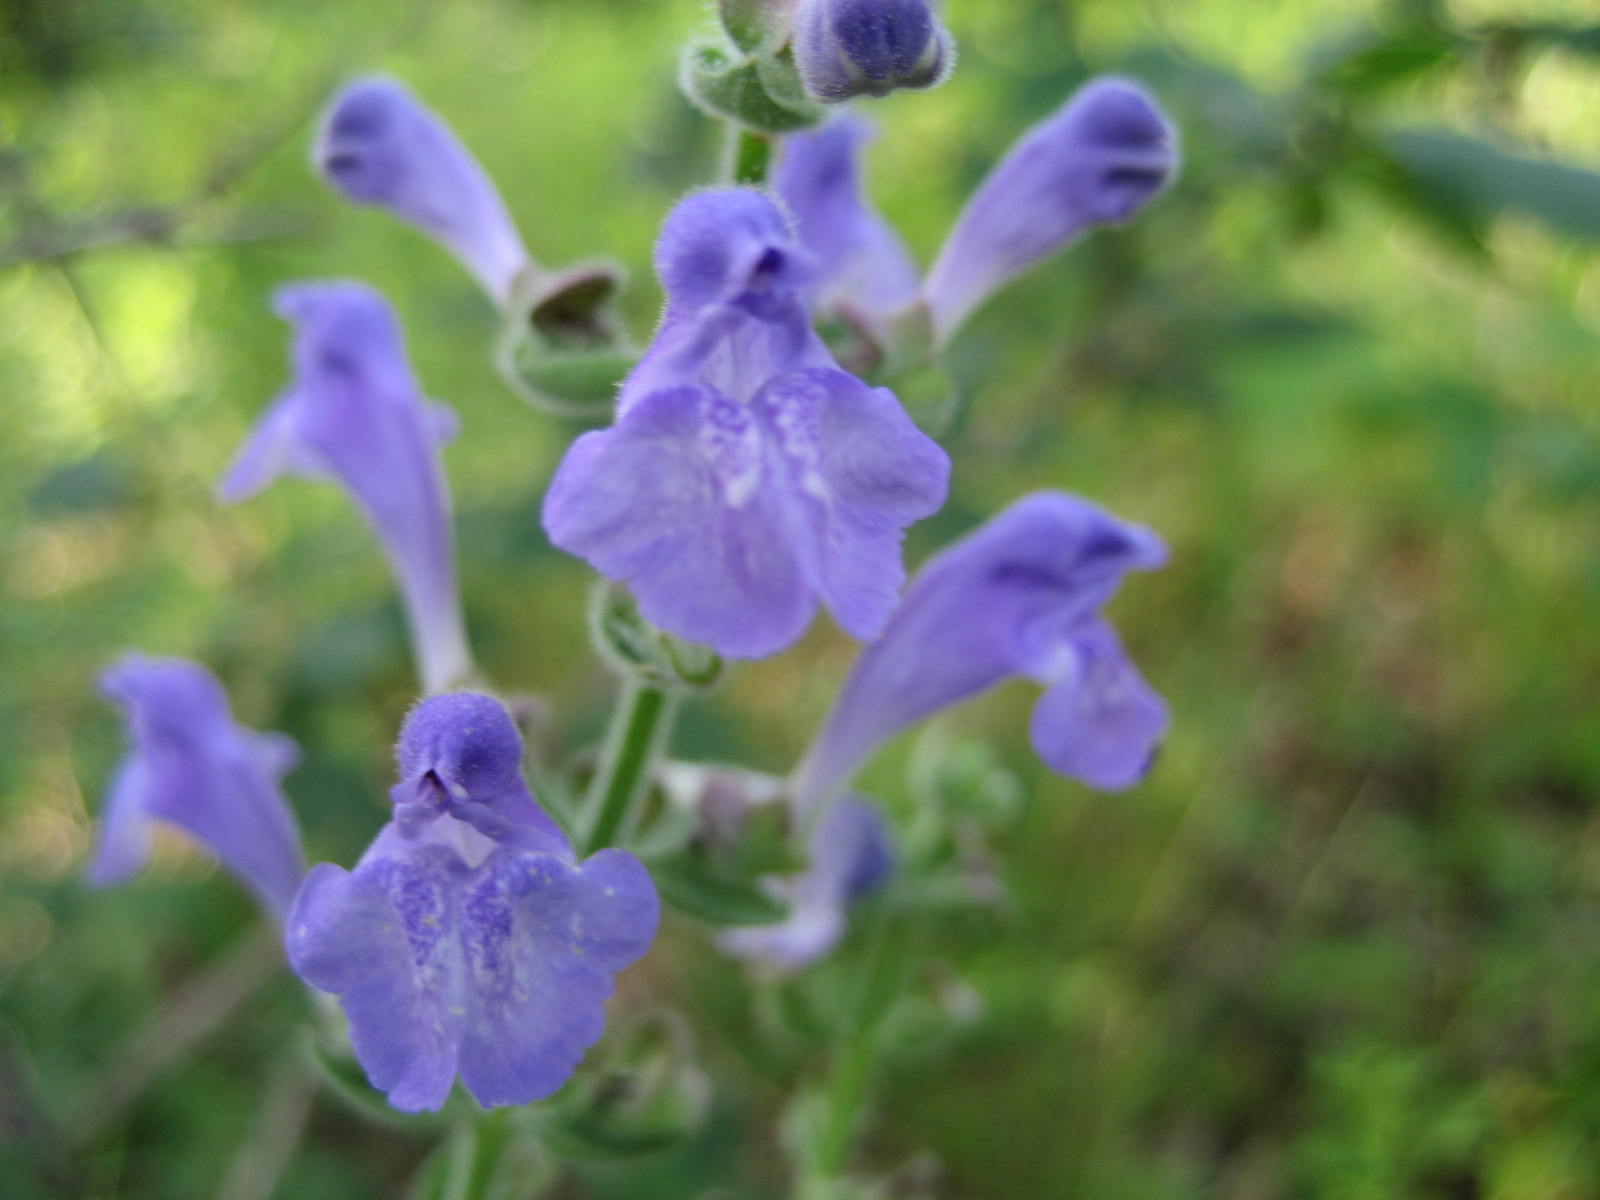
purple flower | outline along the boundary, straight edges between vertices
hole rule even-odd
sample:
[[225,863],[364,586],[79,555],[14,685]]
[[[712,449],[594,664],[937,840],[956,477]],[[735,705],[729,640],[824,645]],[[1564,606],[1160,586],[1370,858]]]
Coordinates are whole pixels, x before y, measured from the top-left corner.
[[449,499],[438,447],[455,433],[454,413],[426,401],[407,359],[398,320],[380,294],[362,284],[343,282],[293,285],[279,290],[276,311],[295,325],[293,381],[259,423],[222,482],[220,495],[231,504],[256,494],[284,470],[334,480],[348,491],[376,530],[396,570],[425,690],[435,692],[461,681],[471,670],[455,573]]
[[786,137],[772,186],[794,216],[797,237],[817,263],[811,304],[818,309],[846,308],[866,317],[893,314],[916,300],[920,281],[918,271],[900,238],[864,198],[860,164],[861,151],[872,135],[872,127],[862,119],[846,113],[819,128]]
[[864,799],[847,795],[832,805],[811,833],[807,869],[797,877],[772,881],[775,893],[791,905],[788,918],[775,924],[727,930],[719,936],[719,945],[729,954],[765,961],[787,972],[803,968],[828,954],[844,936],[848,908],[852,903],[884,883],[894,868],[894,850],[887,825],[878,810]]
[[322,863],[309,872],[291,911],[285,940],[292,967],[307,984],[339,996],[358,1058],[372,1083],[403,1111],[437,1110],[445,1101],[456,1078],[485,1107],[527,1103],[560,1089],[601,1033],[614,975],[643,955],[655,935],[660,904],[644,866],[623,850],[606,849],[579,864],[555,823],[538,807],[520,776],[521,740],[505,709],[487,696],[454,692],[426,700],[412,712],[401,735],[395,813],[352,872]]
[[[1126,222],[1167,185],[1177,169],[1175,134],[1150,96],[1130,81],[1103,77],[1084,86],[1059,110],[1022,139],[975,193],[945,244],[919,295],[942,342],[996,290],[1096,225]],[[863,122],[847,116],[822,128],[786,138],[774,187],[795,216],[802,244],[815,255],[820,268],[810,293],[818,307],[838,309],[862,322],[881,322],[909,309],[919,297],[914,271],[901,244],[863,197],[857,158],[866,139]]]
[[1017,674],[1034,679],[1047,688],[1033,712],[1031,734],[1034,747],[1048,767],[1107,791],[1128,788],[1144,776],[1167,722],[1166,705],[1133,668],[1101,610],[1129,570],[1151,570],[1165,562],[1165,546],[1153,531],[1118,520],[1094,505],[1064,492],[1041,492],[1028,496],[929,562],[919,573],[882,636],[862,651],[833,710],[797,773],[796,806],[804,814],[818,812],[880,742],[911,724]]
[[123,882],[138,871],[149,854],[149,823],[156,819],[178,826],[215,853],[281,921],[305,872],[295,819],[278,781],[297,761],[297,747],[286,735],[257,733],[235,723],[221,684],[200,665],[178,659],[154,659],[133,653],[102,674],[101,692],[124,708],[133,749],[119,767],[111,787],[97,853],[89,874],[96,887]]
[[614,427],[583,435],[571,446],[545,498],[544,525],[554,543],[633,589],[644,617],[670,632],[734,658],[764,657],[788,646],[807,628],[820,598],[847,632],[863,638],[874,636],[891,612],[904,577],[899,548],[904,528],[943,504],[949,460],[910,420],[890,391],[870,388],[838,368],[811,327],[804,301],[812,264],[794,244],[783,215],[768,197],[751,189],[728,189],[689,196],[668,218],[657,248],[657,265],[669,302],[654,344],[622,388]]
[[324,117],[314,154],[317,167],[332,185],[355,203],[381,206],[438,239],[470,270],[494,299],[503,306],[510,298],[513,280],[530,261],[507,211],[491,180],[447,125],[396,80],[374,76],[351,83],[335,97]]
[[819,101],[836,102],[862,95],[882,96],[898,88],[927,88],[943,81],[953,66],[955,54],[952,40],[937,18],[928,0],[801,0],[794,14],[793,48],[795,63],[808,93]]
[[1175,174],[1178,159],[1173,128],[1147,93],[1132,81],[1102,77],[1085,85],[1060,109],[1024,136],[974,194],[944,245],[923,289],[937,335],[946,339],[966,317],[999,288],[1096,225],[1124,223],[1165,188]]

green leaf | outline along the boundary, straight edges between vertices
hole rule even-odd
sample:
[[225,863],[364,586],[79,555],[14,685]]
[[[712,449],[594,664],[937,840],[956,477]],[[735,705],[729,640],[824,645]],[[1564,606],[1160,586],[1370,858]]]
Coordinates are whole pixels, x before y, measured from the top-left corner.
[[1441,27],[1429,24],[1407,26],[1382,32],[1366,30],[1330,46],[1321,47],[1313,53],[1312,70],[1323,86],[1357,95],[1370,94],[1407,81],[1440,67],[1457,63],[1466,40],[1459,34]]
[[718,871],[708,862],[686,855],[653,861],[647,864],[663,900],[685,914],[716,925],[741,926],[773,924],[787,916],[787,907],[763,891],[756,880]]
[[1600,58],[1600,25],[1567,25],[1552,23],[1540,23],[1527,25],[1496,23],[1482,28],[1478,31],[1493,44],[1514,46],[1527,45],[1565,50],[1571,53]]
[[1417,191],[1442,211],[1453,212],[1484,225],[1507,211],[1538,219],[1557,233],[1589,241],[1600,241],[1600,173],[1562,163],[1519,156],[1473,138],[1442,131],[1403,130],[1390,133],[1383,142],[1394,163]]

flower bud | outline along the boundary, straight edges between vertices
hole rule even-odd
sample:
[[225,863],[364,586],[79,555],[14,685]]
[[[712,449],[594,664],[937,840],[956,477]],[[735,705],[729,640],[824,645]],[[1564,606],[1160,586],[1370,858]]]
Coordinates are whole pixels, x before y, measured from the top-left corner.
[[1087,83],[1053,114],[1020,139],[972,197],[944,245],[922,289],[940,343],[997,290],[1094,227],[1126,223],[1170,184],[1178,169],[1177,133],[1153,98],[1139,84],[1107,76]]
[[323,118],[313,158],[319,170],[331,185],[355,203],[382,207],[436,238],[461,260],[497,302],[504,303],[518,274],[530,263],[525,248],[492,181],[449,127],[397,81],[377,76],[356,81],[337,95]]
[[899,88],[927,88],[944,81],[954,63],[954,43],[926,0],[802,0],[794,18],[794,58],[809,95],[824,102],[839,102],[861,95],[883,96]]

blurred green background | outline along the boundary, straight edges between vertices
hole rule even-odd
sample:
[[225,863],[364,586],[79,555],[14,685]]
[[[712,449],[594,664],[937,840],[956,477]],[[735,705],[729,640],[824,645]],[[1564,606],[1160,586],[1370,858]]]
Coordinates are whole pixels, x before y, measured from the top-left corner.
[[[1025,744],[1032,688],[1015,684],[943,720],[941,731],[988,738],[1023,781],[1025,803],[992,848],[1009,900],[941,922],[932,947],[979,1013],[924,1052],[889,1062],[857,1161],[880,1173],[930,1149],[947,1197],[1578,1200],[1600,1190],[1600,343],[1600,27],[1591,1],[949,0],[961,65],[946,87],[873,105],[872,192],[926,263],[971,188],[1012,139],[1093,72],[1124,70],[1153,86],[1181,128],[1187,166],[1178,186],[1130,230],[1097,236],[1003,293],[956,347],[973,406],[948,443],[957,467],[950,507],[912,532],[913,563],[1029,488],[1066,486],[1165,532],[1173,564],[1128,584],[1114,614],[1143,670],[1173,704],[1174,734],[1148,784],[1125,796],[1100,796],[1041,771]],[[380,553],[342,495],[293,481],[234,511],[213,501],[215,479],[286,375],[286,334],[266,298],[284,280],[353,275],[381,287],[399,307],[423,383],[464,418],[450,451],[470,626],[480,659],[503,688],[549,696],[548,745],[569,749],[597,736],[613,686],[583,650],[584,567],[549,548],[536,520],[541,493],[575,427],[528,410],[492,374],[493,313],[457,264],[407,228],[340,203],[308,170],[310,122],[337,80],[375,68],[397,73],[452,122],[497,179],[535,254],[550,265],[610,254],[633,272],[628,314],[642,338],[659,304],[647,251],[675,196],[713,176],[718,139],[673,90],[673,49],[704,15],[698,0],[8,0],[0,6],[0,1160],[0,1196],[384,1198],[398,1194],[428,1143],[363,1122],[306,1084],[287,1045],[307,1006],[237,887],[173,839],[135,886],[92,894],[80,875],[121,733],[93,678],[123,648],[199,657],[222,675],[246,724],[291,732],[307,757],[288,782],[314,857],[350,862],[382,819],[390,743],[413,686],[402,626]],[[567,1176],[557,1196],[779,1196],[774,1085],[740,1059],[736,1015],[755,1001],[693,923],[679,918],[623,984],[614,1013],[665,1003],[699,1013],[698,1045],[719,1092],[708,1128],[685,1152]],[[784,771],[821,717],[852,650],[825,622],[794,653],[751,667],[685,715],[678,751]],[[865,780],[904,817],[906,739]]]

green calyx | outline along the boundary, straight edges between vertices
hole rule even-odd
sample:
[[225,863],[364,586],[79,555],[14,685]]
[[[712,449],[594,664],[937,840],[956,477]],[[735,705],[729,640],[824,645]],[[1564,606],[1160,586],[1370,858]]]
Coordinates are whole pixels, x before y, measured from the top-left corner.
[[684,51],[680,65],[679,86],[690,101],[711,116],[761,134],[780,135],[814,126],[823,119],[824,109],[808,99],[788,48],[752,53],[718,33],[691,41]]
[[495,360],[508,384],[533,406],[563,416],[602,417],[609,412],[619,386],[638,358],[629,344],[616,314],[615,299],[626,279],[620,269],[606,262],[578,266],[559,273],[528,272],[515,285]]

